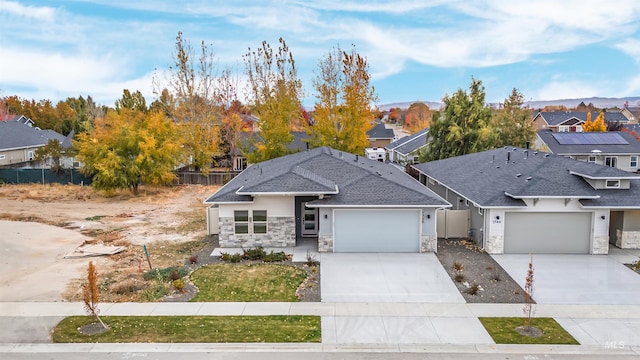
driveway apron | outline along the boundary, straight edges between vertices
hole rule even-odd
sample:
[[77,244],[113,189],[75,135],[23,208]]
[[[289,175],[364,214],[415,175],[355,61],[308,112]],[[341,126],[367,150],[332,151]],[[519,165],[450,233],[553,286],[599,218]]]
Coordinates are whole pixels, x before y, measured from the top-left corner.
[[442,266],[433,253],[417,254],[395,253],[322,253],[321,258],[321,289],[323,302],[366,302],[391,303],[395,302],[428,303],[464,303],[464,300]]
[[[640,276],[612,257],[607,255],[537,255],[533,254],[534,276],[534,300],[540,304],[633,304],[640,305]],[[523,289],[529,261],[529,255],[491,255],[499,263]]]

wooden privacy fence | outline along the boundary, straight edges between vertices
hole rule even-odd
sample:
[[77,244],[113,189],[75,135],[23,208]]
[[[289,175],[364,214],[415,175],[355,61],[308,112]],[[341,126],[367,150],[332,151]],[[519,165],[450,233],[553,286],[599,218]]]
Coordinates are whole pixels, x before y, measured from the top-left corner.
[[234,172],[210,172],[209,174],[205,175],[198,171],[183,171],[177,173],[177,178],[175,184],[180,185],[188,184],[211,185],[224,185],[240,173]]
[[437,234],[439,238],[465,238],[469,237],[469,210],[455,210],[441,209],[437,211]]

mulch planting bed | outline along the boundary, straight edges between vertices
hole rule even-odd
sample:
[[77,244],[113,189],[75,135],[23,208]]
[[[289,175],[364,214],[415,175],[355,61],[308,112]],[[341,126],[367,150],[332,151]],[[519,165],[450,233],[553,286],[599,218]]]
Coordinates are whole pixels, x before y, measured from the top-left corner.
[[467,240],[447,240],[439,239],[437,257],[466,301],[470,303],[524,303],[523,290],[495,260],[472,242]]

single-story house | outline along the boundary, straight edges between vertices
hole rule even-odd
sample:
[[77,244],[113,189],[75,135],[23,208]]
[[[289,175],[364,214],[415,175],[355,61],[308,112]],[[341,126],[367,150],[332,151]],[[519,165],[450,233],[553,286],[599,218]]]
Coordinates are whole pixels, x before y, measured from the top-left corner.
[[563,156],[519,148],[506,147],[497,149],[420,164],[412,166],[419,172],[419,181],[454,205],[451,211],[466,212],[467,216],[458,225],[468,231],[469,236],[489,253],[496,254],[560,253],[573,254],[607,254],[610,243],[622,248],[640,248],[640,176],[607,166],[570,159]]
[[383,148],[389,144],[394,140],[395,136],[393,129],[387,128],[384,123],[376,123],[374,127],[367,132],[367,136],[369,143],[369,147],[374,148]]
[[391,143],[385,147],[387,154],[388,160],[402,165],[418,163],[417,155],[419,151],[427,146],[427,138],[428,128],[425,128],[411,135],[406,136]]
[[[582,132],[582,126],[587,120],[588,112],[580,112],[554,111],[552,112],[539,112],[534,115],[533,120],[533,126],[538,130],[549,129],[555,132]],[[629,122],[629,118],[623,113],[619,111],[613,111],[609,112],[604,112],[604,117],[605,123],[618,123],[623,125]],[[592,116],[591,120],[595,121],[599,114],[598,112],[592,112],[591,115]]]
[[[26,168],[44,165],[40,162],[35,164],[36,151],[46,145],[51,140],[58,140],[64,149],[72,146],[71,141],[74,134],[72,131],[67,137],[52,130],[42,130],[33,126],[33,121],[23,116],[16,116],[0,122],[0,167],[5,166]],[[61,159],[62,167],[69,168],[74,166],[74,159],[69,157],[65,157]],[[52,165],[49,163],[44,163],[45,167]]]
[[211,205],[207,210],[208,234],[218,234],[220,247],[293,247],[303,238],[317,238],[319,252],[423,252],[436,250],[436,210],[451,206],[440,197],[394,166],[326,147],[320,147],[251,165],[208,198],[204,203]]
[[604,165],[618,168],[625,171],[636,172],[640,169],[639,163],[640,153],[640,142],[631,134],[627,132],[598,132],[576,133],[558,133],[547,130],[542,130],[537,132],[535,147],[538,149],[547,151],[559,155],[582,161]]

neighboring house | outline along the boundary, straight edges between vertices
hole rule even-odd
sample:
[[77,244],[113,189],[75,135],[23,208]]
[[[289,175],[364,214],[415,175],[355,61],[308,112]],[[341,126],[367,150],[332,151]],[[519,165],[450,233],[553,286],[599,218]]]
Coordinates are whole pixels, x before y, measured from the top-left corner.
[[[0,121],[0,166],[25,167],[42,166],[42,163],[35,164],[35,154],[38,149],[45,146],[49,140],[57,139],[64,147],[70,147],[73,132],[66,137],[52,130],[41,130],[33,125],[32,121],[23,117],[16,117],[16,120]],[[62,161],[62,167],[73,167],[73,159],[65,157]],[[52,164],[45,164],[46,167]]]
[[636,116],[627,108],[625,107],[619,112],[627,119],[627,123],[632,124],[638,124],[638,120]]
[[220,247],[284,247],[295,246],[300,239],[308,237],[317,239],[319,251],[326,252],[415,252],[436,251],[436,209],[451,206],[447,202],[394,166],[326,147],[321,147],[251,165],[205,201],[209,206],[207,213],[209,234],[219,234]]
[[367,132],[367,136],[369,143],[369,148],[383,148],[388,145],[393,141],[395,137],[393,129],[386,128],[385,123],[376,123],[374,127]]
[[427,146],[427,138],[428,128],[426,128],[408,136],[402,138],[391,143],[384,148],[386,148],[388,160],[402,165],[418,163],[418,152]]
[[506,147],[497,149],[420,164],[412,166],[419,172],[419,181],[454,205],[453,209],[468,212],[468,221],[462,225],[467,226],[472,239],[489,253],[494,254],[564,253],[569,254],[608,254],[609,242],[621,248],[640,248],[640,176],[610,167],[574,160],[561,156],[519,148]]
[[[582,132],[582,124],[587,121],[588,112],[565,112],[560,111],[556,112],[538,112],[533,118],[533,124],[536,130],[550,129],[555,132]],[[606,123],[614,123],[625,124],[629,122],[629,119],[622,113],[618,111],[612,112],[604,112],[604,119]],[[591,112],[591,120],[595,121],[599,114],[598,112]]]
[[565,156],[577,160],[618,168],[625,171],[636,172],[640,169],[640,142],[628,132],[599,132],[577,133],[557,133],[550,130],[542,130],[537,133],[535,147],[555,154]]

